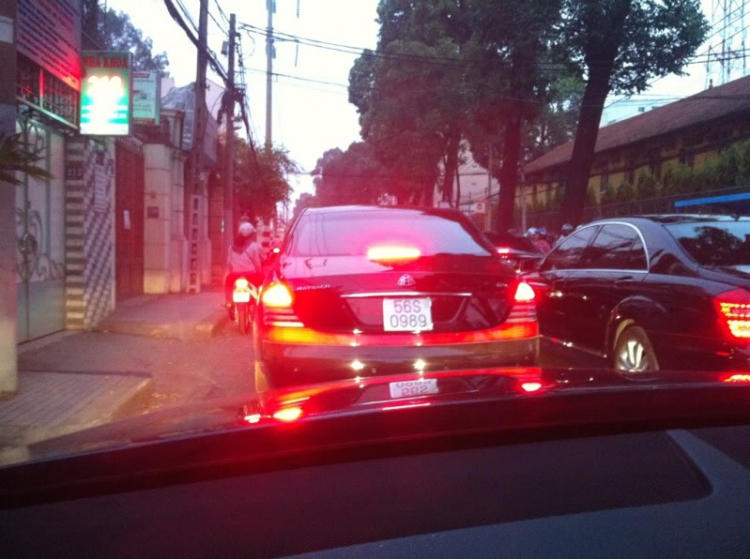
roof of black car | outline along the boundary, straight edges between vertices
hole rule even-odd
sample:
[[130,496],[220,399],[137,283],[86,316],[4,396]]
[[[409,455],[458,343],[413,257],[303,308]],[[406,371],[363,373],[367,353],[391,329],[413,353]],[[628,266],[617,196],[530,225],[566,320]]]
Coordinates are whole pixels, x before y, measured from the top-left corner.
[[449,208],[421,207],[417,206],[398,206],[362,205],[342,205],[338,206],[310,207],[304,209],[305,213],[340,213],[370,211],[397,211],[424,212],[435,215],[446,214],[454,214],[459,213],[457,209]]
[[645,220],[662,224],[691,223],[726,221],[746,221],[750,220],[750,216],[742,216],[723,214],[645,214],[643,215],[636,215],[621,217],[599,218],[589,223],[593,224],[595,223],[619,221],[630,222],[640,220]]

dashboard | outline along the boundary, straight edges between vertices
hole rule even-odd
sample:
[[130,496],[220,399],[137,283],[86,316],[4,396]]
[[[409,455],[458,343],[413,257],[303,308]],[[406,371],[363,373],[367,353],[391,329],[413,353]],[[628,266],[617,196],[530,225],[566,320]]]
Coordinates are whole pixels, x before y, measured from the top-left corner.
[[324,557],[414,556],[609,557],[627,556],[720,557],[750,557],[750,425],[682,430],[659,430],[480,445],[446,444],[429,452],[403,452],[381,457],[351,455],[321,463],[195,481],[177,469],[166,485],[0,510],[0,538],[4,557],[60,555],[82,557],[213,557],[232,556],[269,557],[311,554]]

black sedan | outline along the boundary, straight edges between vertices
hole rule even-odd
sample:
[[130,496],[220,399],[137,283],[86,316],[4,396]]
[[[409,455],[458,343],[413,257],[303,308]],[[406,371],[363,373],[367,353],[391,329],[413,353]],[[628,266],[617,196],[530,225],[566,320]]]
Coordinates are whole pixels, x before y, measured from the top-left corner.
[[466,217],[456,210],[367,206],[346,206],[304,209],[291,226],[275,266],[262,287],[254,328],[256,389],[264,389],[386,374],[411,372],[415,383],[404,382],[400,390],[434,390],[430,382],[420,382],[420,373],[456,368],[532,365],[538,362],[538,326],[533,291],[498,255],[494,247]]
[[511,233],[498,234],[491,232],[485,232],[485,235],[494,246],[499,256],[503,259],[519,273],[526,273],[534,270],[544,255],[544,254],[537,249],[529,238]]
[[537,272],[525,278],[537,292],[540,329],[546,348],[560,348],[568,357],[592,356],[622,371],[639,372],[660,369],[748,370],[750,364],[750,219],[729,216],[676,214],[599,220],[582,226],[553,249],[542,262]]

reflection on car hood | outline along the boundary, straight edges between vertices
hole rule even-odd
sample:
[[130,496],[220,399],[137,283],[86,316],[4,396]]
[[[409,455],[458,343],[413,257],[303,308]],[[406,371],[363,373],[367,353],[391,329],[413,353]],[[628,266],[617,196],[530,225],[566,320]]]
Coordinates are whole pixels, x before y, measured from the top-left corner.
[[[267,392],[259,395],[241,396],[163,410],[34,444],[20,453],[13,454],[3,463],[54,458],[211,434],[262,429],[283,429],[290,424],[305,424],[322,420],[351,421],[354,416],[390,416],[400,411],[415,414],[442,413],[449,407],[453,416],[447,430],[520,429],[528,427],[552,427],[567,422],[606,421],[608,414],[621,414],[617,419],[638,421],[679,412],[675,394],[702,394],[701,398],[686,396],[691,416],[699,417],[703,408],[714,411],[711,389],[725,393],[729,391],[741,394],[744,409],[750,410],[750,374],[686,372],[664,372],[635,375],[623,375],[608,370],[553,370],[534,368],[515,368],[441,372],[364,378]],[[567,415],[555,415],[550,410],[565,403],[571,397],[583,398],[588,404],[564,410]],[[491,421],[471,415],[482,406],[495,411]],[[432,424],[433,433],[414,431],[412,436],[439,435],[442,423]],[[501,423],[497,421],[496,410],[510,410],[514,413],[503,414]],[[363,440],[374,434],[363,432],[356,433]],[[612,403],[623,405],[616,413]],[[674,406],[665,406],[662,397]]]

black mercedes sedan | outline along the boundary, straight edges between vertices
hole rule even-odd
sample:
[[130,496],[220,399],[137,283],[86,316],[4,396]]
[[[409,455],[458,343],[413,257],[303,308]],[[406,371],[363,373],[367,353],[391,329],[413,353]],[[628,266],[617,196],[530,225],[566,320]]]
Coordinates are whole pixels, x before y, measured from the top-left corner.
[[545,347],[556,348],[571,357],[591,356],[621,371],[638,372],[661,369],[745,370],[750,368],[750,218],[722,215],[696,215],[677,214],[605,219],[581,226],[552,250],[541,263],[537,271],[525,278],[537,292],[540,331]]
[[453,368],[531,365],[538,363],[538,327],[533,290],[506,264],[489,241],[465,216],[456,210],[375,206],[343,206],[304,209],[291,226],[274,268],[264,281],[254,322],[255,376],[257,390],[394,373],[413,373],[413,382],[404,381],[398,390],[423,392],[435,389],[432,382],[422,380],[419,374]]

